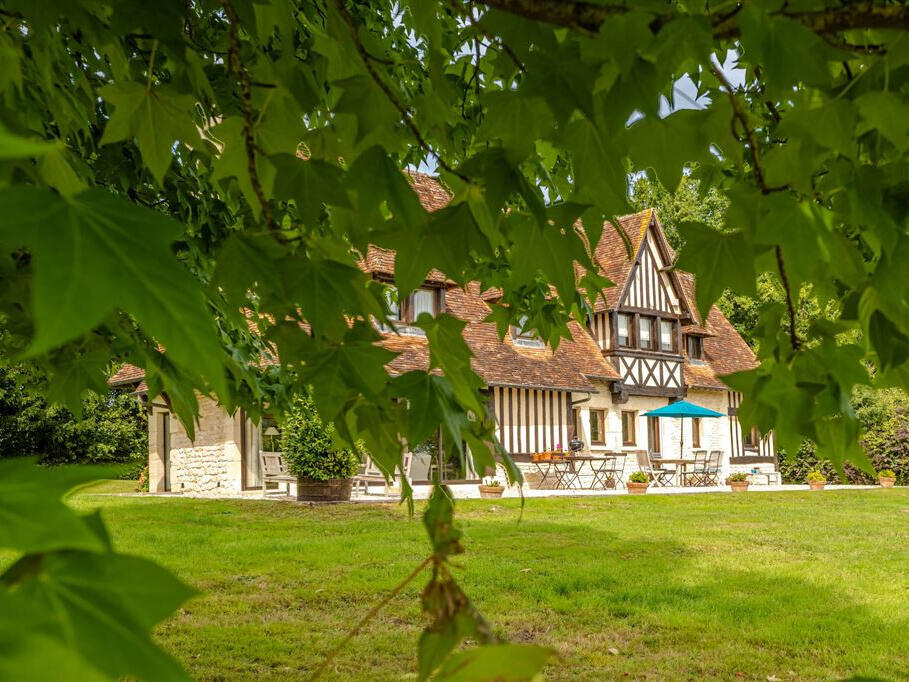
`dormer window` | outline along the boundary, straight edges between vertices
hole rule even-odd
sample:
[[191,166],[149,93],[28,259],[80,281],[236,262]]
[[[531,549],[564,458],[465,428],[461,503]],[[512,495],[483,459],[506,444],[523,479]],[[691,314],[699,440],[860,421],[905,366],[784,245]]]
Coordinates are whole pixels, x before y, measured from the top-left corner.
[[659,327],[659,350],[666,352],[671,352],[675,350],[675,344],[674,323],[670,320],[660,320]]
[[653,350],[655,346],[653,334],[654,318],[647,316],[640,316],[638,320],[638,335],[640,348],[646,350]]
[[686,350],[689,360],[703,360],[703,341],[700,336],[686,335]]
[[631,328],[631,315],[619,313],[616,320],[617,324],[617,345],[620,347],[632,347]]
[[511,330],[513,339],[517,345],[527,347],[541,348],[545,346],[533,330],[529,328],[529,319],[526,315],[518,318],[518,324],[512,326]]
[[439,292],[437,289],[421,288],[416,291],[409,297],[411,321],[415,321],[422,313],[427,313],[432,317],[436,317],[438,313]]
[[[399,326],[412,326],[422,313],[426,313],[433,317],[437,316],[440,306],[441,291],[437,288],[423,287],[408,295],[403,301],[399,299],[397,289],[393,286],[389,286],[386,290],[386,301],[389,313],[389,319]],[[388,325],[382,325],[386,330]]]

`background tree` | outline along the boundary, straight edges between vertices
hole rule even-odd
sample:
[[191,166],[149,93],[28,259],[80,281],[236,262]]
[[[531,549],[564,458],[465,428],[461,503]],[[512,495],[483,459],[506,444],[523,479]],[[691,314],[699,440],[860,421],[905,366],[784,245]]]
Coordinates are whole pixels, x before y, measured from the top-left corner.
[[[294,394],[310,391],[320,413],[351,444],[361,438],[385,472],[401,466],[402,442],[419,442],[439,428],[449,452],[471,451],[479,470],[502,457],[512,478],[520,476],[503,453],[488,449],[493,427],[456,318],[423,319],[432,369],[388,380],[384,367],[393,354],[379,347],[373,319],[387,316],[382,289],[356,266],[369,244],[398,250],[396,287],[408,293],[435,267],[459,284],[474,281],[503,290],[492,315],[502,328],[526,316],[544,341],[555,346],[586,307],[577,285],[591,297],[609,283],[595,276],[587,245],[598,240],[605,218],[628,212],[627,172],[644,172],[667,187],[677,187],[685,171],[729,200],[722,228],[682,221],[679,266],[697,275],[697,304],[703,313],[727,288],[754,298],[759,273],[775,272],[783,301],[760,301],[754,338],[761,366],[726,381],[746,396],[738,414],[792,449],[808,437],[833,462],[860,458],[859,422],[848,400],[857,384],[909,384],[909,301],[905,295],[909,57],[909,15],[901,3],[770,2],[713,5],[680,3],[599,4],[550,0],[433,1],[243,0],[30,2],[3,0],[0,13],[0,299],[7,351],[31,358],[46,379],[47,398],[77,410],[85,390],[103,391],[110,358],[144,366],[151,397],[163,393],[191,431],[199,394],[216,396],[227,409],[282,410]],[[445,566],[460,546],[447,497],[437,491],[425,520],[432,540],[432,576],[423,600],[432,622],[420,644],[420,674],[461,669],[482,658],[487,676],[514,665],[509,647],[452,651],[465,638],[492,644],[493,638]],[[40,612],[51,569],[83,570],[104,548],[102,534],[85,541],[85,563],[46,559],[81,536],[51,532],[30,543],[7,533],[4,540],[27,554],[6,579],[0,598],[27,600],[0,613]],[[436,167],[453,196],[448,207],[428,214],[400,170],[418,166]],[[797,318],[799,292],[808,283],[820,307],[839,305],[837,320],[817,319],[801,330]],[[662,111],[683,76],[692,82],[704,109]],[[122,666],[105,669],[106,675],[163,676],[125,645]],[[90,649],[64,639],[79,628],[53,630],[72,668],[91,665]],[[275,370],[261,373],[259,358],[276,347],[281,361]],[[549,653],[523,651],[529,677]],[[33,640],[19,651],[43,651]]]

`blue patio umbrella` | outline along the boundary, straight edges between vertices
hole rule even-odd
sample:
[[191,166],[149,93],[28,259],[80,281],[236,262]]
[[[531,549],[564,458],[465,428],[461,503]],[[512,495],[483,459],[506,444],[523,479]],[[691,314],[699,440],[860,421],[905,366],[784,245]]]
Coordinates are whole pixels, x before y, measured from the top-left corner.
[[[645,416],[661,417],[669,417],[682,419],[689,418],[715,418],[724,416],[723,414],[695,404],[682,400],[664,406],[647,412],[646,411]],[[680,457],[682,457],[683,452],[683,429],[684,421],[680,422]]]

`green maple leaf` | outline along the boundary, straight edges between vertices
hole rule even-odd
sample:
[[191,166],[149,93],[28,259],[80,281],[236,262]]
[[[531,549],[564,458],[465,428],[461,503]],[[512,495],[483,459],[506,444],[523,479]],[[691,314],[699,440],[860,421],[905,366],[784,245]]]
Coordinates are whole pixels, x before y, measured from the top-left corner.
[[320,412],[328,420],[335,420],[341,413],[346,404],[359,394],[374,399],[384,388],[389,376],[384,366],[395,358],[396,354],[377,345],[378,333],[365,323],[358,323],[347,334],[343,342],[326,346],[308,355],[301,377],[311,387]]
[[709,161],[709,141],[705,133],[706,116],[701,112],[693,110],[680,110],[663,119],[652,116],[648,116],[631,126],[628,134],[630,154],[637,168],[653,168],[664,187],[677,187],[682,177],[684,166],[703,159]]
[[38,138],[24,137],[10,132],[0,122],[0,161],[32,158],[39,157],[61,148],[60,144],[56,142],[49,142]]
[[356,118],[357,124],[356,142],[360,141],[367,135],[377,129],[393,129],[399,118],[398,112],[389,101],[388,97],[369,76],[361,75],[356,75],[334,83],[344,91],[335,108],[335,114],[348,114]]
[[423,228],[415,234],[412,230],[401,230],[384,236],[381,243],[397,250],[395,273],[395,280],[401,292],[411,291],[422,283],[430,269],[437,268],[453,279],[458,280],[464,267],[475,254],[491,256],[492,250],[489,241],[478,225],[467,203],[459,203],[431,213]]
[[168,357],[219,389],[225,389],[220,359],[220,346],[212,318],[196,280],[173,256],[170,244],[184,234],[183,226],[160,213],[136,206],[102,190],[88,190],[67,201],[52,191],[19,186],[0,192],[0,214],[5,215],[0,227],[0,241],[29,247],[35,260],[35,276],[32,301],[36,331],[28,352],[38,354],[89,332],[117,309],[127,311],[166,349]]
[[162,185],[164,176],[172,161],[174,144],[178,141],[191,145],[200,141],[199,133],[190,113],[195,100],[192,96],[173,93],[163,88],[150,88],[136,82],[126,81],[106,86],[100,92],[102,97],[114,107],[103,134],[101,145],[135,138],[145,164],[148,168],[158,185]]
[[[0,546],[26,552],[48,551],[61,548],[73,548],[101,550],[103,545],[82,519],[60,500],[64,493],[79,485],[104,476],[106,472],[99,467],[71,468],[39,468],[33,458],[14,458],[0,461]],[[41,499],[43,503],[36,505],[35,501]]]
[[696,277],[695,296],[702,319],[706,319],[710,308],[726,288],[731,288],[742,294],[755,295],[755,251],[742,232],[722,233],[699,223],[685,222],[679,225],[679,233],[686,242],[677,260],[677,268],[694,273]]
[[[226,119],[212,129],[211,134],[221,149],[214,164],[211,180],[215,182],[232,177],[236,179],[241,192],[257,217],[261,214],[261,205],[251,180],[249,162],[243,130],[244,122],[239,116]],[[272,193],[275,177],[275,168],[266,156],[256,152],[255,156],[258,179],[266,198]]]
[[855,100],[861,119],[856,132],[860,135],[873,129],[877,130],[899,148],[905,150],[909,141],[909,102],[906,97],[898,93],[890,92],[869,92],[862,95]]
[[483,99],[486,111],[484,122],[477,134],[482,137],[502,140],[503,146],[514,153],[518,161],[532,152],[536,140],[548,137],[554,125],[554,119],[544,99],[537,97],[530,97],[514,92],[493,92],[487,94]]
[[291,259],[287,264],[282,266],[291,290],[296,292],[301,302],[304,315],[311,326],[314,334],[342,335],[348,326],[344,313],[353,315],[382,317],[384,312],[379,300],[367,288],[367,277],[359,268],[332,260],[305,258]]
[[572,155],[578,199],[593,202],[607,213],[623,214],[627,208],[627,200],[625,190],[627,184],[626,171],[623,162],[624,154],[622,149],[615,140],[607,137],[592,123],[585,118],[579,118],[569,124],[565,137],[565,142]]
[[471,359],[473,354],[463,337],[464,321],[447,314],[442,314],[434,318],[424,314],[415,322],[415,326],[424,330],[430,345],[430,367],[439,368],[451,384],[453,393],[460,403],[478,415],[486,414],[486,408],[481,399],[479,391],[485,384],[471,368]]
[[349,207],[350,203],[343,185],[343,172],[336,166],[317,159],[304,160],[290,154],[281,154],[269,157],[276,170],[274,189],[276,198],[284,200],[293,199],[304,222],[310,225],[316,223],[325,204],[344,207]]
[[526,215],[517,214],[509,220],[511,237],[514,244],[511,251],[512,268],[514,276],[518,282],[530,283],[535,280],[537,273],[542,272],[549,282],[554,284],[563,298],[569,301],[576,293],[576,277],[573,265],[575,261],[583,262],[587,259],[582,242],[572,229],[572,223],[583,211],[585,207],[579,204],[567,204],[560,207],[549,208],[549,216],[568,209],[560,220],[551,219],[543,224]]
[[46,633],[104,673],[114,678],[133,676],[146,679],[189,679],[176,661],[153,642],[150,630],[196,592],[169,573],[149,560],[107,552],[68,550],[45,554],[36,561],[34,555],[27,555],[9,568],[0,581],[16,584],[16,593],[27,603],[30,611],[55,613],[53,621],[45,626]]

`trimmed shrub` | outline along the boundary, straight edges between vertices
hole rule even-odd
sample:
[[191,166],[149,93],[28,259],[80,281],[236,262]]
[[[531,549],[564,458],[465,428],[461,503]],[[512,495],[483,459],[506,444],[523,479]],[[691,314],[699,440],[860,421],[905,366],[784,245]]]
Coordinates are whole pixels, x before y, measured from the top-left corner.
[[147,446],[148,426],[144,407],[132,396],[118,392],[101,395],[90,393],[83,399],[81,420],[60,405],[49,405],[43,397],[25,389],[40,380],[37,371],[28,364],[11,365],[0,362],[0,458],[36,454],[44,464],[76,463],[125,463],[123,477],[137,478],[142,468],[147,462]]
[[783,483],[802,483],[810,471],[817,470],[823,474],[826,480],[832,483],[839,483],[839,475],[831,462],[825,459],[818,459],[816,455],[815,446],[811,441],[805,441],[794,456],[782,450],[779,452],[780,470]]
[[310,397],[299,397],[294,402],[293,408],[285,417],[282,423],[281,448],[284,459],[291,473],[300,477],[319,481],[352,478],[356,473],[363,454],[344,447],[336,442],[335,426],[331,423],[325,424],[319,415]]

